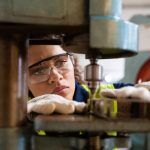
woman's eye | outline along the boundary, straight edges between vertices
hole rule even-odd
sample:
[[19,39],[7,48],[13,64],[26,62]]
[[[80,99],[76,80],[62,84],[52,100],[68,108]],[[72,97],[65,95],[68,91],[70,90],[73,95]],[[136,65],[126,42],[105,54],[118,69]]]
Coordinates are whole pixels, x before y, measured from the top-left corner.
[[32,72],[32,75],[37,75],[46,74],[48,69],[46,68],[39,68],[35,70]]
[[32,75],[39,75],[40,73],[40,71],[36,71],[32,73],[34,74]]
[[55,62],[55,67],[57,67],[57,68],[65,66],[67,62],[66,60],[63,60]]

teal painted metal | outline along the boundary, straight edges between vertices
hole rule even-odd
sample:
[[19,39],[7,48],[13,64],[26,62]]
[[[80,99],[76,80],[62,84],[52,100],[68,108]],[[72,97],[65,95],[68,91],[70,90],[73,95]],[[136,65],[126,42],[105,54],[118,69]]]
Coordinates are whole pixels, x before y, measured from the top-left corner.
[[121,7],[122,1],[120,0],[100,0],[102,1],[96,0],[90,0],[90,46],[93,50],[94,53],[95,51],[95,57],[102,58],[113,58],[131,56],[137,54],[138,50],[138,27],[137,25],[130,22],[124,20],[120,18],[121,14]]

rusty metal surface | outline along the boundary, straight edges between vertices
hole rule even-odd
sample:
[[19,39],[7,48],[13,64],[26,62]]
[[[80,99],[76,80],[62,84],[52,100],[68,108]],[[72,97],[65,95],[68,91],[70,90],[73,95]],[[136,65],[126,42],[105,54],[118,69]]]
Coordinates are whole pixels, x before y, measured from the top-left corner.
[[150,119],[143,119],[139,118],[135,119],[131,118],[113,119],[105,119],[99,118],[95,116],[91,115],[52,115],[48,116],[40,115],[36,117],[34,121],[34,126],[35,130],[44,130],[50,132],[75,132],[79,131],[94,132],[108,131],[112,131],[133,132],[145,132],[150,131]]
[[[26,52],[24,46],[26,45],[21,44],[21,41],[17,41],[19,42],[19,45],[16,41],[14,37],[10,35],[8,36],[2,36],[1,34],[0,39],[0,127],[15,127],[20,125],[24,122],[26,114],[26,95],[27,97],[26,75],[25,71],[26,67]],[[19,50],[21,49],[22,51]]]

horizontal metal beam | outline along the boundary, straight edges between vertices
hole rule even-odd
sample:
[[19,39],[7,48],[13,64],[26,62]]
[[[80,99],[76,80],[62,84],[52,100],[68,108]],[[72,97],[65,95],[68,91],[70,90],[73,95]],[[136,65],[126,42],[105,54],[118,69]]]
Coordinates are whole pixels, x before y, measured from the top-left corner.
[[111,131],[131,132],[146,132],[150,131],[150,120],[148,119],[135,119],[131,118],[115,119],[105,119],[99,118],[95,116],[87,115],[52,115],[50,116],[40,115],[36,117],[34,121],[34,129],[37,130],[44,130],[50,132],[74,132],[83,131],[90,132],[94,132]]

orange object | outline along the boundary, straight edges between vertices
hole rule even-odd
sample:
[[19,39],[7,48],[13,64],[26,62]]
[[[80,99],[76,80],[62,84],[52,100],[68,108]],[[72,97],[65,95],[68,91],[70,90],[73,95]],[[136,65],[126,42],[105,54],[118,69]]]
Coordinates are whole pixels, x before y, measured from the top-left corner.
[[147,60],[146,61],[141,67],[137,75],[136,79],[136,83],[140,82],[139,81],[143,82],[146,81],[150,81],[150,58]]

